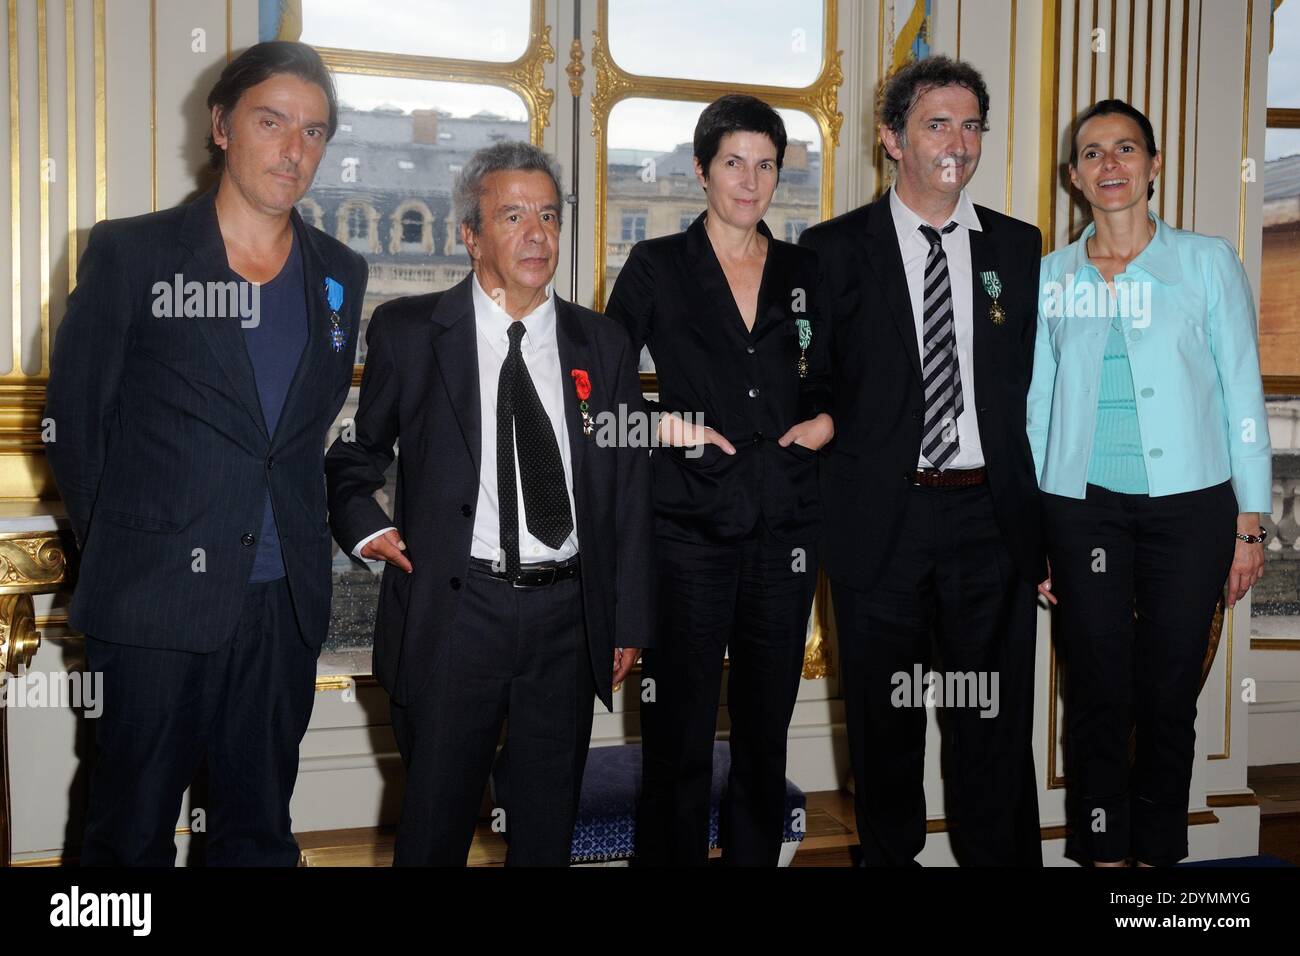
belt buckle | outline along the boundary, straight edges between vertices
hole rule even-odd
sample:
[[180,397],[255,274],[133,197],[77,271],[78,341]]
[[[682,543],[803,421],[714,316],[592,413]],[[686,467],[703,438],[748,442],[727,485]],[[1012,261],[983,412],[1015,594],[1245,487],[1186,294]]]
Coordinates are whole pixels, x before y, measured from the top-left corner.
[[526,584],[516,579],[511,581],[512,587],[519,589],[530,589],[548,586],[554,584],[556,574],[559,569],[553,566],[548,568],[536,569],[526,572],[521,569],[520,576],[526,573],[537,575],[541,575],[549,572],[550,576],[550,580],[542,580],[535,583]]

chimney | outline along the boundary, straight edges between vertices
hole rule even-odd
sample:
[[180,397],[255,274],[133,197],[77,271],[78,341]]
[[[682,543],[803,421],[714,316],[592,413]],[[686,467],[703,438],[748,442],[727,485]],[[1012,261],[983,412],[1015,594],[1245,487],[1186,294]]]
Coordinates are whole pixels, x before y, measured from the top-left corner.
[[438,141],[437,137],[438,131],[438,115],[436,111],[431,109],[416,109],[412,111],[413,123],[413,142],[419,144],[436,145]]

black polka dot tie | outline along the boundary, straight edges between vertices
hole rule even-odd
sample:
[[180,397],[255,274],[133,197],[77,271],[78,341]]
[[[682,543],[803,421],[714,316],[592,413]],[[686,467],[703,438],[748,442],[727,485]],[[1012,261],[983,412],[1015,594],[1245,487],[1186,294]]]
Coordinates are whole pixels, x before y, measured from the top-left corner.
[[559,549],[574,528],[563,464],[551,422],[537,393],[522,356],[521,341],[525,331],[524,323],[516,319],[509,327],[510,346],[499,376],[497,408],[497,468],[501,547],[507,573],[514,574],[520,570],[519,537],[515,475],[515,451],[519,452],[519,475],[528,531],[549,548]]

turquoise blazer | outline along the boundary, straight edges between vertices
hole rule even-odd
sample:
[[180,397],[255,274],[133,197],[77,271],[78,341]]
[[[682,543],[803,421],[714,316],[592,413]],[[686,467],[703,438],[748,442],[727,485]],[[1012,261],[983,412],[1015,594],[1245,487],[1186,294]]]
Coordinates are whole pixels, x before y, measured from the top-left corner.
[[1115,280],[1114,296],[1086,255],[1086,241],[1096,230],[1090,223],[1079,240],[1043,258],[1040,270],[1040,295],[1033,374],[1027,402],[1027,431],[1041,490],[1065,497],[1083,499],[1093,441],[1100,377],[1109,321],[1121,324],[1128,349],[1150,496],[1163,496],[1206,488],[1230,480],[1241,512],[1271,512],[1271,450],[1258,355],[1254,301],[1245,271],[1228,241],[1173,228],[1152,214],[1157,231],[1149,244]]

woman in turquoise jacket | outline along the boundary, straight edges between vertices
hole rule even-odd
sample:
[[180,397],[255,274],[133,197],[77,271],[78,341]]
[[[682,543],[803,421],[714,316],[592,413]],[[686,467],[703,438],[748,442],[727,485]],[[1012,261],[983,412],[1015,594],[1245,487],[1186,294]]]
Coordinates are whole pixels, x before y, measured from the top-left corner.
[[[1069,167],[1070,180],[1091,207],[1092,221],[1077,241],[1043,259],[1033,378],[1028,398],[1028,433],[1041,488],[1050,577],[1039,590],[1060,609],[1060,645],[1067,677],[1067,764],[1072,857],[1098,865],[1171,865],[1187,855],[1187,807],[1194,752],[1196,703],[1212,614],[1226,581],[1228,605],[1234,605],[1262,575],[1264,559],[1260,513],[1271,510],[1271,453],[1259,366],[1253,298],[1245,272],[1228,241],[1172,228],[1147,208],[1162,164],[1150,120],[1120,100],[1104,100],[1086,111],[1075,124]],[[1130,767],[1130,736],[1137,745]]]

